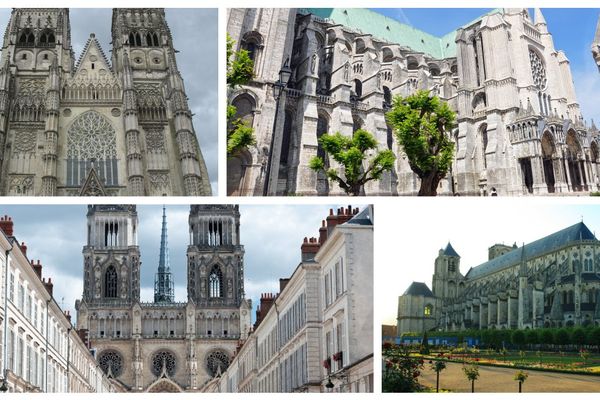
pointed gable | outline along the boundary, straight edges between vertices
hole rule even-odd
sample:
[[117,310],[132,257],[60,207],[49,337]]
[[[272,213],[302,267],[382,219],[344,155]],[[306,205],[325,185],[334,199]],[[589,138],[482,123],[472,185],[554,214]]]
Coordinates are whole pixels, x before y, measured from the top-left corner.
[[106,196],[107,194],[101,181],[97,173],[95,168],[92,166],[84,183],[81,188],[79,196]]
[[449,241],[443,253],[443,254],[447,256],[457,257],[461,257],[459,255],[454,249],[450,243]]
[[109,76],[113,76],[113,71],[98,41],[93,33],[92,33],[88,39],[81,55],[77,63],[74,76],[76,78],[87,78],[93,80],[98,80]]

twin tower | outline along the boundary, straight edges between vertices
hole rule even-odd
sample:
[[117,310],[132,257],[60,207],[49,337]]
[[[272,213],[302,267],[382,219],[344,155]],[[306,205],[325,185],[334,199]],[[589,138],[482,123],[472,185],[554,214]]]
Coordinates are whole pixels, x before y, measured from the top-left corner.
[[72,48],[69,9],[14,9],[5,33],[0,66],[0,195],[75,195],[84,196],[107,195],[155,196],[186,195],[201,196],[211,194],[209,178],[194,128],[183,81],[177,66],[173,40],[163,9],[118,9],[112,11],[112,57],[108,59],[95,36],[91,34],[77,62]]
[[156,273],[153,302],[140,302],[141,263],[137,237],[139,225],[136,207],[132,205],[89,205],[87,216],[87,245],[83,248],[84,268],[84,287],[83,298],[75,304],[78,311],[77,325],[87,334],[91,347],[95,348],[101,368],[128,391],[166,391],[197,390],[203,382],[225,370],[234,354],[238,341],[246,338],[250,327],[251,303],[244,298],[244,247],[240,243],[240,213],[237,205],[191,205],[189,217],[190,242],[187,251],[187,302],[175,302],[168,254],[166,217],[163,210],[160,256]]

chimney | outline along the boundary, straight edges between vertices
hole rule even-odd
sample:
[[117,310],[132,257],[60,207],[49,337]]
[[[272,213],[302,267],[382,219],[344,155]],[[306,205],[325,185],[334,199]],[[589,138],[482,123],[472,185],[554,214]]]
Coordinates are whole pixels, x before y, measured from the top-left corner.
[[31,262],[32,267],[39,279],[42,279],[42,266],[39,259],[38,261],[37,259],[37,263]]
[[270,309],[273,305],[277,295],[270,293],[262,293],[260,300],[260,304],[257,308],[256,313],[256,320],[254,326],[254,330],[256,330],[262,321],[266,316]]
[[289,282],[291,280],[288,278],[281,278],[279,279],[280,287],[280,293],[283,292],[283,291]]
[[322,220],[322,225],[319,229],[319,244],[322,245],[324,244],[327,239],[328,235],[328,232],[326,222],[325,220]]
[[13,236],[13,222],[10,216],[5,215],[4,217],[0,217],[0,228],[8,237]]
[[27,256],[27,247],[23,241],[20,246],[19,246],[24,256]]
[[79,337],[89,350],[90,346],[89,339],[89,330],[87,329],[80,329],[76,331]]
[[68,321],[71,323],[71,318],[70,311],[66,310],[65,312],[64,310],[64,314]]
[[320,247],[320,245],[316,238],[312,237],[309,239],[305,237],[302,245],[301,246],[301,257],[302,263],[309,260],[313,260]]
[[53,284],[50,277],[47,282],[45,279],[45,277],[42,281],[47,290],[51,297],[53,297]]

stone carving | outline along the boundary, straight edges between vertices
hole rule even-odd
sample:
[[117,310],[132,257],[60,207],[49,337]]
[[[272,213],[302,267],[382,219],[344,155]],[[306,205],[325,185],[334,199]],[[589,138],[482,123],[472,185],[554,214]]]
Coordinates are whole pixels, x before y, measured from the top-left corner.
[[12,175],[10,180],[9,189],[11,195],[29,195],[33,194],[33,185],[34,179],[32,175]]
[[159,195],[167,194],[167,195],[171,193],[171,188],[170,181],[169,172],[149,172],[149,178],[150,190],[152,194]]
[[171,377],[175,375],[177,365],[175,356],[170,351],[163,350],[163,351],[156,352],[152,358],[152,362],[151,366],[153,374],[158,377],[162,375],[164,371],[167,376]]
[[22,153],[34,153],[37,140],[37,132],[30,130],[21,129],[23,130],[16,130],[14,134],[14,144],[13,148],[15,152]]
[[547,81],[546,70],[543,62],[537,52],[531,49],[530,48],[529,55],[532,73],[532,77],[535,85],[541,90],[545,89]]
[[164,133],[162,128],[155,128],[153,129],[146,129],[146,146],[148,151],[153,152],[162,153],[166,153],[165,143],[164,138]]
[[207,369],[211,376],[215,377],[216,376],[223,372],[228,368],[229,364],[229,358],[224,352],[220,351],[213,351],[207,356],[206,363]]

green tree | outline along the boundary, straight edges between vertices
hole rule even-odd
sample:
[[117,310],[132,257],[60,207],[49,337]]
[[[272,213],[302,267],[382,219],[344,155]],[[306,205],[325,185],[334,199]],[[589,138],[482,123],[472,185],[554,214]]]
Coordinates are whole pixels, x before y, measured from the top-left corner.
[[572,332],[571,339],[572,343],[580,346],[584,344],[585,344],[586,338],[585,332],[583,328],[579,327],[576,327]]
[[[244,49],[234,52],[233,47],[235,43],[231,37],[227,34],[227,48],[226,52],[227,60],[226,64],[227,70],[226,75],[228,88],[233,89],[240,85],[248,83],[254,76],[253,70],[254,68],[253,62],[249,55],[248,51]],[[236,117],[237,109],[232,105],[228,103],[226,112],[228,125],[227,130],[227,154],[231,155],[256,143],[252,127],[248,125],[246,121]]]
[[528,374],[520,370],[521,371],[517,371],[514,377],[514,380],[518,381],[518,392],[521,393],[522,391],[522,385],[527,378],[528,378]]
[[386,114],[388,122],[394,129],[395,133],[407,156],[409,164],[412,170],[420,179],[421,183],[418,195],[423,196],[437,196],[437,188],[440,182],[447,174],[451,166],[454,150],[454,145],[449,134],[455,123],[455,114],[449,107],[447,103],[442,101],[437,96],[430,96],[429,91],[419,91],[407,97],[396,96],[393,101],[392,109]]
[[474,393],[475,392],[474,387],[474,383],[479,377],[479,373],[478,366],[476,365],[463,365],[462,370],[465,375],[470,382],[471,380],[471,385],[472,393]]
[[600,327],[595,327],[590,331],[589,336],[589,343],[594,346],[596,346],[597,351],[600,347]]
[[[372,134],[365,130],[357,129],[351,138],[343,135],[338,132],[332,135],[324,133],[319,140],[319,142],[325,153],[329,154],[342,168],[343,175],[339,175],[335,168],[326,169],[324,160],[316,155],[310,160],[309,167],[315,171],[324,171],[330,180],[334,181],[349,195],[358,196],[366,183],[372,180],[379,180],[384,172],[392,170],[394,164],[395,156],[391,150],[385,150],[377,151],[374,156],[369,157],[368,153],[377,149],[377,141]],[[364,165],[368,158],[368,165]]]
[[552,330],[548,329],[542,329],[539,336],[540,336],[539,342],[544,345],[549,345],[553,344],[553,337]]
[[440,372],[446,368],[446,364],[445,362],[441,360],[436,360],[432,366],[432,371],[433,369],[436,373],[436,393],[439,392],[439,380]]
[[562,328],[555,331],[554,343],[560,346],[563,346],[569,343],[569,335],[568,331],[564,328]]
[[512,343],[516,345],[520,348],[526,343],[525,333],[521,330],[514,330],[512,334],[511,339]]
[[530,329],[526,331],[525,335],[525,339],[526,343],[530,345],[534,345],[539,343],[539,336],[537,331],[538,330]]

